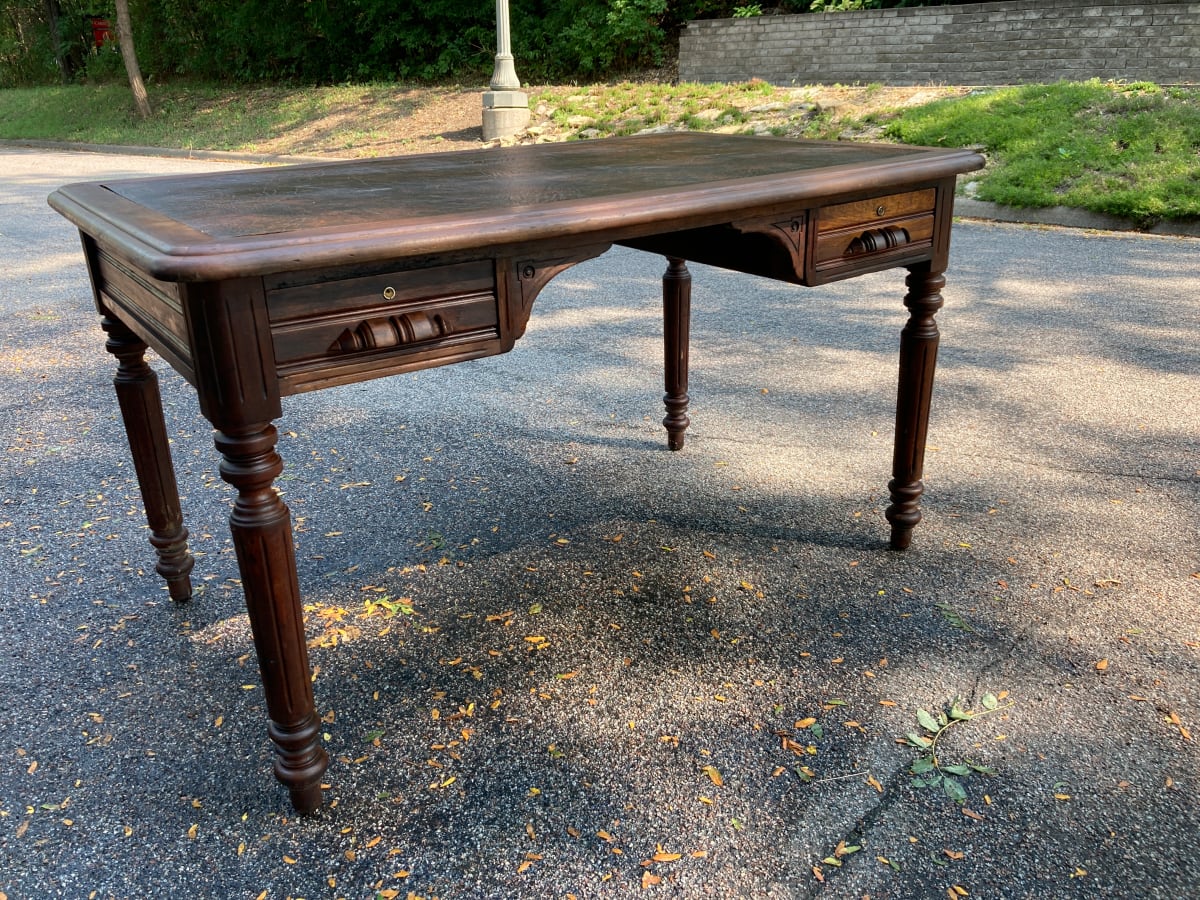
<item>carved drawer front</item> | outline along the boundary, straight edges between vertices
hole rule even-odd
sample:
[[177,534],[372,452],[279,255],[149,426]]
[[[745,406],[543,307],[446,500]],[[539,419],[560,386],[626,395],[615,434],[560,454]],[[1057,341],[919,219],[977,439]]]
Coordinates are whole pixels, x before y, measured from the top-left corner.
[[[286,287],[266,292],[277,366],[283,383],[299,390],[318,377],[324,382],[354,380],[356,374],[374,369],[376,374],[417,368],[500,352],[500,322],[493,261],[487,260],[434,268],[411,270]],[[395,360],[380,367],[381,356]]]
[[878,267],[892,257],[903,257],[932,246],[936,190],[929,189],[858,201],[822,208],[815,213],[817,223],[814,256],[815,269],[819,272],[848,275]]

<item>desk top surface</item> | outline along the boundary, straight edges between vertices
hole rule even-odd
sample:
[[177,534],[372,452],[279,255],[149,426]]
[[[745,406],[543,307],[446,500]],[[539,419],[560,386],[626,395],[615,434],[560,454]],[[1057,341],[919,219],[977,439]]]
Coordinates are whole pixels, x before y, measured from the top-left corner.
[[592,141],[68,185],[51,195],[50,204],[104,246],[161,278],[199,280],[290,270],[306,265],[393,258],[577,236],[581,240],[612,240],[630,232],[652,233],[657,225],[689,227],[837,196],[931,181],[981,166],[981,157],[969,151],[688,133],[676,133]]

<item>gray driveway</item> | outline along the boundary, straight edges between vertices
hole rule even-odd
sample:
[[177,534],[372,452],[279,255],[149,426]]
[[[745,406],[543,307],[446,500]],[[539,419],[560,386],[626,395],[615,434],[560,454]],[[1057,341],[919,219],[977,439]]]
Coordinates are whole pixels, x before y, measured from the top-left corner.
[[[526,338],[504,357],[290,398],[279,426],[287,469],[279,483],[296,519],[301,584],[310,607],[315,689],[331,756],[326,809],[297,820],[271,776],[263,703],[225,522],[229,497],[190,387],[159,365],[201,594],[174,607],[156,576],[76,236],[44,201],[64,181],[213,167],[217,164],[3,149],[0,154],[0,425],[5,436],[0,535],[0,891],[11,900],[51,897],[605,897],[938,898],[960,886],[972,897],[1187,897],[1200,885],[1200,540],[1200,242],[963,222],[956,231],[926,472],[925,519],[905,555],[884,549],[902,273],[894,271],[812,291],[695,266],[691,430],[685,452],[667,453],[660,425],[659,259],[619,250],[562,274],[539,298]],[[920,751],[899,741],[957,698],[968,711],[997,710],[945,730],[936,747],[965,803],[924,782]]]

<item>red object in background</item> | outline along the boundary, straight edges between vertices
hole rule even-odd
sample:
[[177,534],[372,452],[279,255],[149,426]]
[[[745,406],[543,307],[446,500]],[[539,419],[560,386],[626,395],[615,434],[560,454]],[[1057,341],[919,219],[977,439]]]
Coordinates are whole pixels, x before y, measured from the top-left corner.
[[108,20],[100,17],[90,17],[94,49],[101,49],[105,43],[113,40],[113,35],[110,24]]

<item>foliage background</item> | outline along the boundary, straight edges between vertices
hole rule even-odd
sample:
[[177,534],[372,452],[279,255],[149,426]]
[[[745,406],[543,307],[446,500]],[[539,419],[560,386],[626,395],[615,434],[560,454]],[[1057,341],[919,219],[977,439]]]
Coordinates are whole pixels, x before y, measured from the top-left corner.
[[[495,4],[489,0],[303,0],[130,0],[138,56],[146,76],[159,81],[182,77],[221,82],[289,81],[318,84],[391,80],[445,81],[451,79],[487,80],[495,53]],[[661,65],[669,57],[681,28],[689,19],[909,5],[940,5],[948,0],[777,0],[768,4],[731,0],[510,0],[513,48],[521,78],[545,82],[595,78]],[[91,47],[90,16],[113,19],[112,0],[0,0],[0,87],[121,77],[115,44],[97,51]],[[59,10],[61,52],[56,56],[50,10]]]

